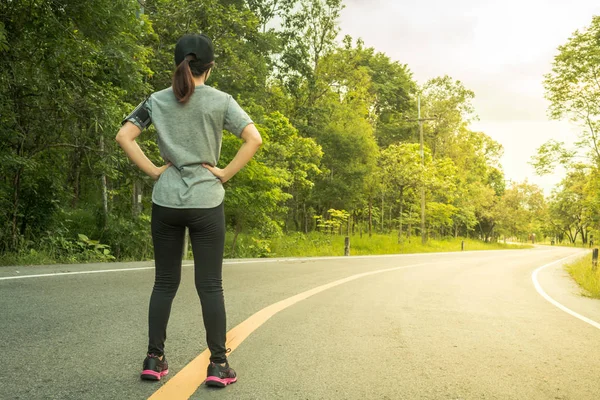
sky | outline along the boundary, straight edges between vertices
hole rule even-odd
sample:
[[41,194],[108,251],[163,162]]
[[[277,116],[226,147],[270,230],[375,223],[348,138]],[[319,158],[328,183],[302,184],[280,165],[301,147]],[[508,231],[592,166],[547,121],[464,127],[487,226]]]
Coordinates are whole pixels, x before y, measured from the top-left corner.
[[538,147],[551,138],[571,144],[576,141],[579,128],[566,121],[551,121],[547,116],[548,103],[544,96],[543,80],[545,74],[550,72],[558,47],[566,42],[575,30],[582,30],[590,24],[593,15],[600,15],[600,0],[421,0],[417,1],[393,0],[346,0],[340,19],[341,34],[364,39],[365,45],[387,54],[392,59],[408,65],[418,83],[422,84],[432,77],[447,75],[461,82],[475,93],[474,107],[479,118],[470,128],[485,133],[504,146],[504,155],[501,161],[506,179],[520,182],[526,180],[542,187],[547,196],[564,175],[564,171],[558,170],[552,175],[539,177],[528,163]]

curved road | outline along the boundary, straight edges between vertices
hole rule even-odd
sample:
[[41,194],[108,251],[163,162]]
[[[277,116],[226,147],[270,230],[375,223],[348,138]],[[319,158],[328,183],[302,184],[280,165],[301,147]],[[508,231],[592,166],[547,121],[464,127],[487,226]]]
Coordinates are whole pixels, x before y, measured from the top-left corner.
[[[229,330],[269,305],[325,284],[353,276],[353,280],[337,284],[279,311],[250,334],[229,357],[232,365],[239,373],[239,382],[220,391],[201,386],[185,399],[212,399],[600,399],[600,329],[554,306],[537,292],[531,275],[537,268],[568,256],[589,254],[576,249],[539,247],[531,250],[517,250],[347,258],[231,261],[223,268]],[[173,307],[166,346],[171,374],[158,384],[138,380],[146,344],[146,311],[153,278],[152,263],[98,264],[94,265],[0,268],[0,351],[3,367],[0,371],[0,399],[147,399],[160,387],[171,389],[184,379],[176,374],[205,349],[199,303],[193,286],[192,267],[185,267],[181,286]],[[590,321],[600,323],[600,301],[584,298],[558,262],[538,272],[539,285],[551,298]],[[356,276],[364,272],[387,271]]]

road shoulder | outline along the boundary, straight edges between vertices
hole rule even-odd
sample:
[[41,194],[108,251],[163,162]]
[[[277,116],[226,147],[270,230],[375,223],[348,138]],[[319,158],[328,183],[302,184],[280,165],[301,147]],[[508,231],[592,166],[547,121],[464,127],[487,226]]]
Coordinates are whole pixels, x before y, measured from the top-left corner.
[[585,291],[576,283],[565,269],[567,262],[557,263],[540,270],[537,276],[541,288],[554,300],[578,314],[590,319],[600,324],[600,300],[590,298],[585,296]]

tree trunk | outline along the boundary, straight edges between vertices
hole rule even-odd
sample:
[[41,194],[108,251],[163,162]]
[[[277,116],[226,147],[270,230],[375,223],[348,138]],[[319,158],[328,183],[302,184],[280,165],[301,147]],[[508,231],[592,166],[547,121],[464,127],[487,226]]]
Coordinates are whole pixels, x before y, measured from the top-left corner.
[[384,209],[384,194],[382,191],[381,206],[381,223],[380,230],[382,234],[384,231]]
[[[483,228],[480,221],[479,223],[478,221],[478,225],[480,229],[480,233],[482,238],[485,238],[485,234]],[[485,242],[485,239],[484,240]]]
[[78,204],[78,202],[80,195],[80,181],[81,171],[81,167],[79,164],[75,166],[73,185],[73,193],[72,208],[76,208]]
[[577,231],[576,231],[574,236],[570,229],[567,232],[567,234],[571,243],[574,244],[576,240],[577,236]]
[[[103,228],[106,228],[108,220],[108,193],[106,175],[104,169],[101,176],[102,193],[103,209],[103,217],[104,215],[103,224]],[[104,154],[104,138],[101,134],[100,139],[100,151]]]
[[402,235],[403,231],[402,230],[403,210],[403,191],[401,188],[400,193],[400,200],[399,198],[400,204],[399,223],[398,241],[398,245],[402,243]]
[[349,213],[348,219],[347,222],[347,235],[349,238],[351,231],[351,223],[353,226],[353,213]]
[[[303,216],[300,207],[300,203],[296,201],[294,201],[293,214],[292,216],[295,226],[296,233],[302,231]],[[298,196],[294,195],[294,199],[298,198],[296,197]]]
[[136,179],[133,183],[132,208],[132,214],[134,217],[138,217],[141,213],[142,207],[142,190],[141,183],[140,181]]
[[307,234],[308,232],[308,216],[306,210],[306,204],[307,203],[303,202],[303,206],[304,222],[304,233]]
[[25,236],[27,225],[27,216],[29,212],[29,206],[27,205],[25,209],[23,211],[23,216],[21,219],[21,224],[19,232],[22,237],[26,237]]
[[373,199],[369,198],[369,214],[368,219],[369,217],[368,225],[368,229],[370,239],[372,236],[372,200]]
[[71,204],[72,208],[76,208],[78,204],[80,193],[80,187],[81,165],[81,149],[75,149],[72,154],[70,170],[68,179],[70,184],[73,189],[73,196]]
[[[409,220],[407,231],[407,237],[408,243],[411,243],[412,229],[412,220],[413,219]],[[412,216],[412,205],[410,205],[409,214],[410,215]]]
[[234,258],[235,256],[235,250],[238,236],[241,231],[242,227],[241,223],[236,223],[236,227],[235,228],[233,242],[232,241],[231,257]]
[[13,200],[12,230],[12,240],[11,247],[12,245],[12,250],[16,251],[18,244],[18,230],[17,226],[19,204],[20,200],[20,193],[21,175],[23,171],[22,167],[17,170],[17,171],[13,180],[14,193]]
[[103,173],[101,178],[102,188],[103,211],[104,217],[104,227],[106,227],[108,220],[108,195],[107,182],[106,175]]
[[360,238],[362,238],[363,234],[363,229],[365,220],[364,211],[363,211],[360,222],[359,226]]

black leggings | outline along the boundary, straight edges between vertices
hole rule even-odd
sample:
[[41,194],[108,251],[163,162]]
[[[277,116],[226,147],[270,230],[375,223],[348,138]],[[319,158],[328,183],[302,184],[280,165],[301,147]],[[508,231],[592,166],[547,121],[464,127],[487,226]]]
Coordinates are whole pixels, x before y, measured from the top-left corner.
[[222,284],[222,266],[225,234],[224,211],[223,204],[211,209],[174,209],[153,204],[151,226],[155,260],[155,281],[149,307],[149,339],[148,354],[164,355],[164,345],[171,306],[180,282],[185,230],[188,226],[194,256],[195,284],[200,299],[208,347],[211,353],[210,362],[221,363],[226,362],[226,317]]

